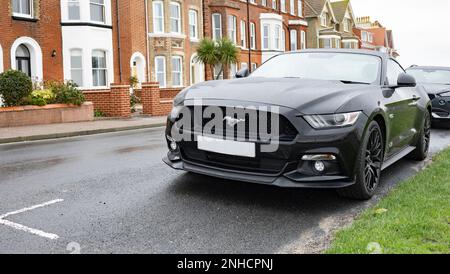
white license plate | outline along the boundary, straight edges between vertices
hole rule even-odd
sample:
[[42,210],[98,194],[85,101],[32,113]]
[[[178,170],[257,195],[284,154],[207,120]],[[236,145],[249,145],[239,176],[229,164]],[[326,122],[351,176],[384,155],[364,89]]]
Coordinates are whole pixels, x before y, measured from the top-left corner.
[[218,153],[222,154],[238,156],[256,158],[256,148],[255,143],[245,142],[240,142],[213,138],[202,136],[198,136],[197,139],[198,149],[200,150]]

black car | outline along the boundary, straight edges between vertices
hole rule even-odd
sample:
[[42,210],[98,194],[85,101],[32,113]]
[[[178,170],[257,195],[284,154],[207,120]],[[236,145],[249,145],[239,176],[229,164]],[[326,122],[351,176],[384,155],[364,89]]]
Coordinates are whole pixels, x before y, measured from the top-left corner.
[[[370,199],[379,185],[381,171],[407,155],[416,160],[425,160],[429,149],[431,120],[431,104],[426,92],[416,85],[415,79],[406,73],[396,61],[383,53],[372,51],[338,50],[309,50],[280,54],[270,59],[248,76],[248,70],[242,70],[235,75],[239,79],[204,82],[185,89],[174,100],[174,107],[167,121],[166,137],[169,151],[163,161],[173,168],[221,178],[291,188],[335,188],[341,196],[357,199]],[[268,140],[264,134],[266,127],[271,127],[271,132],[277,132]],[[247,115],[249,108],[257,113],[257,123]],[[223,111],[226,116],[212,115],[210,108]],[[273,144],[277,144],[273,150],[266,148]],[[271,120],[276,115],[278,120]]]
[[415,77],[417,82],[423,86],[428,94],[432,102],[432,122],[437,125],[450,127],[450,67],[442,67],[420,66],[414,66],[407,69],[407,73]]

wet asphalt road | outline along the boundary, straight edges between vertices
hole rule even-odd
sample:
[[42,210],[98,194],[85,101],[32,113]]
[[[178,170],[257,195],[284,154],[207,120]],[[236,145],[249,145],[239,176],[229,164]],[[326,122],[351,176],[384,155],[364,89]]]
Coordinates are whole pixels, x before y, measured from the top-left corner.
[[[0,215],[56,199],[65,199],[62,202],[7,217],[7,220],[60,236],[58,240],[51,240],[0,224],[0,253],[70,253],[66,247],[80,245],[82,253],[291,253],[318,252],[325,247],[335,229],[350,222],[362,210],[371,205],[400,181],[417,172],[424,164],[403,160],[385,171],[381,188],[378,195],[371,202],[359,202],[341,199],[332,190],[313,190],[283,189],[229,181],[175,171],[165,166],[160,159],[166,152],[162,128],[73,138],[6,145],[0,145]],[[433,154],[450,145],[450,130],[433,130],[432,149]]]

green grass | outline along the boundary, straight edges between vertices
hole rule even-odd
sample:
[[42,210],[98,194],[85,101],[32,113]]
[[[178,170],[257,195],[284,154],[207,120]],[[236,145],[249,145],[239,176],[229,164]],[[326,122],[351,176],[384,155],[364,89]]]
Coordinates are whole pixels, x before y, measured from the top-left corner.
[[432,164],[412,178],[403,182],[392,191],[388,196],[384,198],[374,207],[365,211],[350,227],[337,232],[335,239],[326,253],[333,254],[349,253],[358,254],[371,253],[368,249],[368,243],[376,243],[380,245],[382,253],[391,254],[417,254],[440,253],[450,254],[450,148],[435,157]]

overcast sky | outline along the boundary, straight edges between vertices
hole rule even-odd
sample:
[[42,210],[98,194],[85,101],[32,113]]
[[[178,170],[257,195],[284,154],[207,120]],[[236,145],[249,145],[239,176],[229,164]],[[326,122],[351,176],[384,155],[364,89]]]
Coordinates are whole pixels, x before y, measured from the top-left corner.
[[370,16],[372,20],[377,20],[386,27],[393,30],[395,44],[400,56],[397,60],[406,68],[413,64],[422,65],[431,65],[450,66],[450,0],[433,0],[429,1],[419,0],[351,0],[354,12],[356,17],[366,16]]

